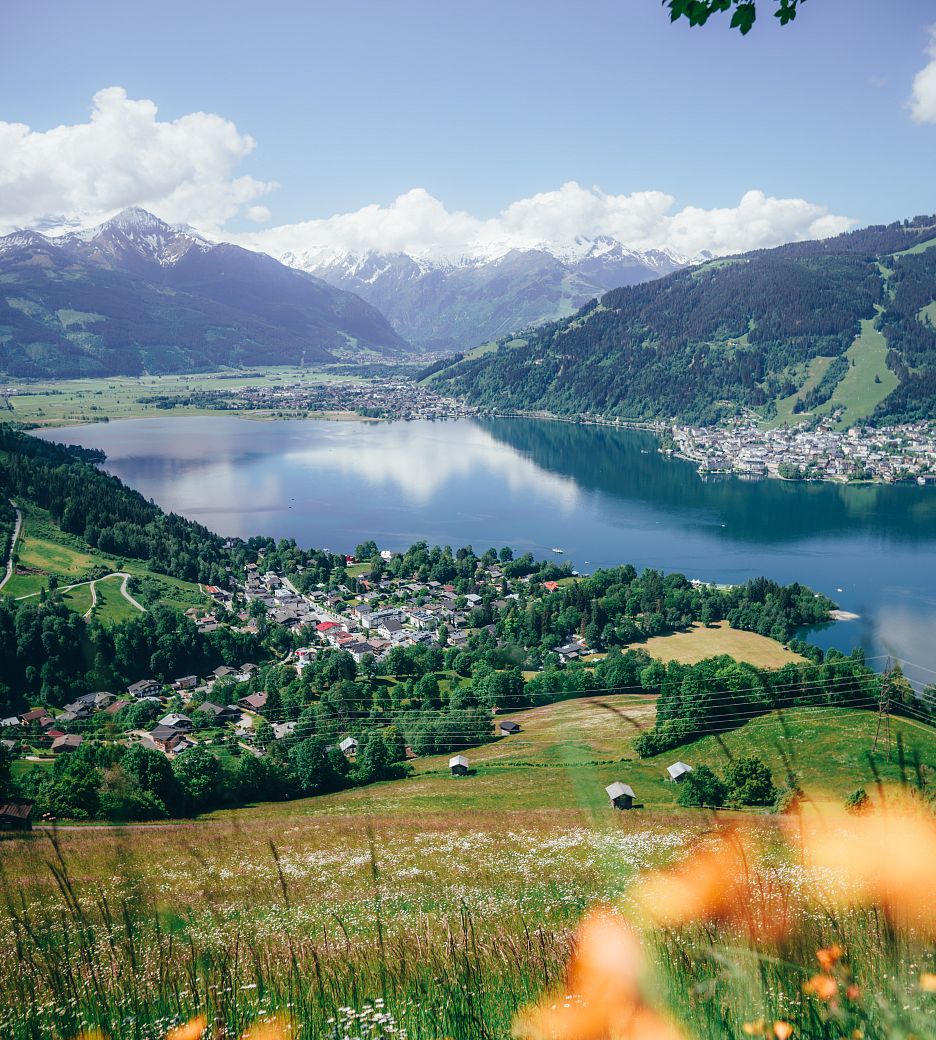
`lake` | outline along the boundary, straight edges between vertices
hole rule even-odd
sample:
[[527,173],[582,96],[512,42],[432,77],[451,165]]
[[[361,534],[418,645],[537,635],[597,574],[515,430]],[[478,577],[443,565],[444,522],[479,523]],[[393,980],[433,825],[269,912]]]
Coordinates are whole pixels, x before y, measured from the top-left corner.
[[684,572],[688,577],[732,584],[762,574],[784,583],[797,580],[827,594],[861,618],[809,633],[809,639],[825,647],[863,647],[870,656],[893,654],[919,684],[936,681],[936,488],[802,484],[727,476],[701,479],[693,464],[659,455],[652,434],[593,426],[509,418],[379,423],[306,420],[268,421],[212,416],[126,420],[36,432],[40,437],[104,449],[108,457],[104,468],[164,507],[198,521],[224,535],[293,537],[301,544],[348,552],[371,537],[383,548],[402,549],[418,540],[482,550],[505,545],[546,558],[554,546],[581,572],[622,562]]

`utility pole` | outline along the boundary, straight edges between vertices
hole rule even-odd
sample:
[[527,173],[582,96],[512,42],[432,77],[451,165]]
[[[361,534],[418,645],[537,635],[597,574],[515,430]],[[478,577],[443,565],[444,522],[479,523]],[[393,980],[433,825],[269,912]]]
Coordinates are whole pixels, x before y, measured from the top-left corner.
[[890,717],[891,703],[891,690],[893,667],[892,661],[889,657],[882,678],[879,700],[878,715],[876,731],[872,747],[872,755],[877,749],[879,740],[883,740],[886,751],[887,761],[890,762],[891,752],[891,721]]

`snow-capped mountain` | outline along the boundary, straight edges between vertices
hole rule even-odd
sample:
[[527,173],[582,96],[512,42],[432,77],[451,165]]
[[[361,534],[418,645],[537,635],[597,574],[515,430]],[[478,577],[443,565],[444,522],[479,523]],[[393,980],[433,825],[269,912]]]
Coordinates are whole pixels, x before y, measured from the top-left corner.
[[97,227],[52,237],[33,231],[17,231],[0,239],[0,326],[9,331],[0,341],[0,372],[12,376],[62,376],[154,373],[207,369],[223,365],[290,364],[352,354],[359,348],[399,354],[409,347],[375,308],[357,296],[262,254],[228,243],[212,243],[187,226],[171,226],[142,209],[131,208]]
[[645,252],[630,249],[611,237],[578,240],[568,246],[549,244],[523,249],[491,249],[477,255],[451,259],[438,259],[399,253],[368,252],[357,254],[315,248],[281,254],[282,263],[308,272],[337,287],[354,292],[382,311],[399,334],[419,348],[439,350],[464,350],[524,328],[566,316],[609,289],[648,281],[688,265],[694,260],[661,250]]

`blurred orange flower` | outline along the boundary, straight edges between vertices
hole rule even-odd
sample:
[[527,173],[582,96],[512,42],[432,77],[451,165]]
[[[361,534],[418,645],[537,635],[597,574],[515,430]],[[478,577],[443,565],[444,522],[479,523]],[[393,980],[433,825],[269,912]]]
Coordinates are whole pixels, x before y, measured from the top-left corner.
[[816,953],[817,960],[824,971],[829,972],[838,962],[842,958],[844,951],[839,945],[833,943],[830,947],[818,950]]
[[579,928],[567,973],[565,996],[549,998],[521,1013],[515,1022],[514,1035],[525,1040],[620,1040],[682,1040],[682,1035],[677,1028],[645,1003],[640,990],[640,974],[642,967],[642,952],[636,936],[623,920],[604,910],[591,912]]
[[828,975],[824,974],[818,974],[814,976],[803,985],[803,991],[808,995],[812,995],[824,1001],[831,1001],[837,997],[839,990],[839,986],[835,979]]
[[207,1019],[203,1016],[199,1016],[185,1023],[170,1029],[165,1040],[200,1040],[207,1026]]
[[638,903],[652,923],[664,927],[677,927],[696,921],[733,924],[745,930],[751,939],[768,941],[781,939],[789,929],[791,892],[788,887],[765,883],[759,872],[764,853],[753,835],[731,828],[720,833],[716,847],[697,852],[677,867],[647,875],[637,890]]
[[787,1040],[794,1033],[794,1028],[790,1023],[783,1021],[775,1021],[773,1028],[774,1034],[777,1040]]
[[936,993],[936,973],[927,973],[920,974],[920,987],[922,991],[929,993]]
[[836,819],[833,824],[807,833],[804,843],[808,861],[815,867],[829,871],[833,878],[833,898],[842,905],[880,905],[894,924],[919,929],[928,937],[936,937],[936,888],[933,884],[932,865],[936,860],[936,819],[910,802],[887,806],[866,817],[844,817]]
[[262,1020],[253,1024],[244,1032],[242,1040],[293,1040],[293,1026],[291,1020],[283,1015],[278,1015],[273,1018]]

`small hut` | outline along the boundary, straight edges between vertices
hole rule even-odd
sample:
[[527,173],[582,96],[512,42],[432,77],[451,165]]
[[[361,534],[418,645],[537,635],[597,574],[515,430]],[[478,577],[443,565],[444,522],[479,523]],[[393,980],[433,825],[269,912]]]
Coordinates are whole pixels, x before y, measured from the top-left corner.
[[668,776],[670,781],[675,782],[681,782],[688,774],[692,772],[692,767],[682,761],[679,761],[667,767]]
[[618,781],[606,786],[606,792],[608,795],[612,806],[616,809],[624,810],[633,808],[635,794],[632,788],[628,785]]
[[509,736],[520,732],[521,726],[516,722],[508,720],[504,720],[500,722],[498,730],[500,736]]
[[357,754],[358,748],[358,742],[354,737],[348,736],[341,741],[338,746],[341,751],[347,756],[353,756]]
[[34,803],[28,800],[17,798],[9,798],[4,802],[0,802],[0,830],[22,830],[27,831],[32,829],[31,815]]
[[467,775],[469,764],[468,759],[462,755],[457,755],[450,758],[449,765],[451,771],[451,775],[456,776],[462,776]]

